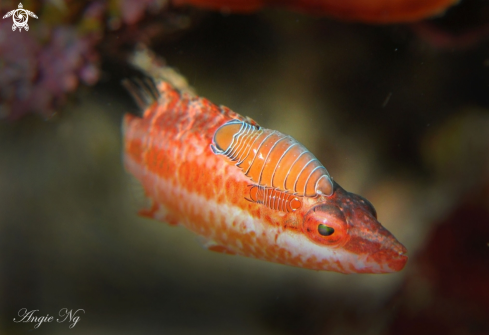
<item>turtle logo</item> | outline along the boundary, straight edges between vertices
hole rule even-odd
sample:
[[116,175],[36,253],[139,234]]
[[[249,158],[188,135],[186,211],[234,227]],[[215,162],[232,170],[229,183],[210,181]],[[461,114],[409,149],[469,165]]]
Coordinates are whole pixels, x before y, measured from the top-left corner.
[[15,31],[17,27],[18,29],[19,27],[19,32],[24,28],[27,32],[29,29],[29,27],[27,23],[28,21],[28,16],[30,16],[37,19],[38,18],[33,12],[23,9],[23,5],[19,2],[18,9],[10,11],[5,16],[4,14],[3,19],[7,18],[8,17],[13,16],[13,23],[12,30]]

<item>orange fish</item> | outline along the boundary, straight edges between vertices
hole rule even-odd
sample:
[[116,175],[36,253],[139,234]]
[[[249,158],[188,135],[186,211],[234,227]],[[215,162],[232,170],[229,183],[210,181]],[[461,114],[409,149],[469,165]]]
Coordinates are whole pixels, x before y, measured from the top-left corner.
[[377,221],[375,208],[365,198],[346,191],[333,181],[325,168],[307,149],[290,136],[261,127],[253,120],[243,117],[226,107],[213,104],[209,100],[177,90],[162,80],[154,91],[138,93],[134,87],[130,90],[140,102],[151,95],[155,97],[145,110],[142,118],[128,113],[124,119],[124,161],[126,169],[139,180],[152,204],[151,208],[141,211],[142,215],[176,225],[181,225],[204,238],[206,247],[210,250],[231,254],[236,254],[299,267],[348,273],[386,273],[400,271],[407,263],[406,248]]

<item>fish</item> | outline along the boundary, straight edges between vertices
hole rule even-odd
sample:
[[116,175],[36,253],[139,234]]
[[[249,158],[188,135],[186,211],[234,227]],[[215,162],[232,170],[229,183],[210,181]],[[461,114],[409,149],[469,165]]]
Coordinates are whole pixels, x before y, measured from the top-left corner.
[[[225,106],[219,106],[206,99],[175,88],[162,79],[154,84],[154,90],[141,85],[125,85],[144,110],[142,115],[126,114],[123,119],[123,159],[126,170],[140,182],[150,205],[140,211],[140,215],[183,227],[200,236],[206,249],[226,254],[239,255],[296,267],[345,273],[390,273],[402,270],[408,260],[407,249],[386,229],[377,220],[377,213],[371,203],[361,196],[345,191],[330,175],[312,153],[290,136],[261,127],[249,117],[244,117]],[[262,136],[276,136],[275,141],[266,142]],[[293,157],[307,157],[295,165]],[[283,159],[286,152],[294,152],[293,156]],[[249,167],[261,172],[247,173]],[[260,137],[261,146],[252,140]],[[293,182],[283,182],[290,177]],[[265,143],[268,148],[261,152]]]

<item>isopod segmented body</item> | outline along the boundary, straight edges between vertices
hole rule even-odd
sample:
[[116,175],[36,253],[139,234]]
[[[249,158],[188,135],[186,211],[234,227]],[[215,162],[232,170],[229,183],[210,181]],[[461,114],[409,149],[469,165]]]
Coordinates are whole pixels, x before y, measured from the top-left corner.
[[248,177],[261,186],[273,188],[300,196],[313,197],[317,195],[323,195],[330,196],[333,192],[333,185],[327,170],[311,152],[293,138],[277,131],[259,127],[240,120],[234,120],[226,123],[217,129],[214,135],[212,150],[217,154],[221,154],[238,163],[235,163]]
[[249,200],[261,204],[263,204],[272,209],[281,211],[286,212],[294,212],[302,207],[302,203],[301,198],[297,196],[271,187],[267,187],[255,185],[250,185],[249,194],[250,199]]

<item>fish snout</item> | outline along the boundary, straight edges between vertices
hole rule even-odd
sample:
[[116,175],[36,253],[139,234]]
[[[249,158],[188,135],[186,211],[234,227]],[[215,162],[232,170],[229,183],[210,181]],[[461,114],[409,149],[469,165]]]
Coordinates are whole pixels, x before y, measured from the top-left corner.
[[407,250],[401,243],[394,239],[392,242],[387,245],[383,245],[381,249],[371,255],[371,259],[379,265],[380,271],[382,273],[386,273],[397,272],[403,269],[408,261]]
[[406,247],[399,242],[397,240],[396,242],[391,249],[393,254],[390,262],[389,263],[389,268],[390,268],[395,272],[402,270],[405,266],[408,260],[407,251]]
[[369,222],[363,221],[363,225],[350,227],[349,233],[351,234],[349,242],[343,247],[349,252],[355,255],[359,259],[356,263],[356,268],[357,272],[368,273],[390,273],[402,270],[408,261],[407,250],[393,235],[376,221],[373,220]]

